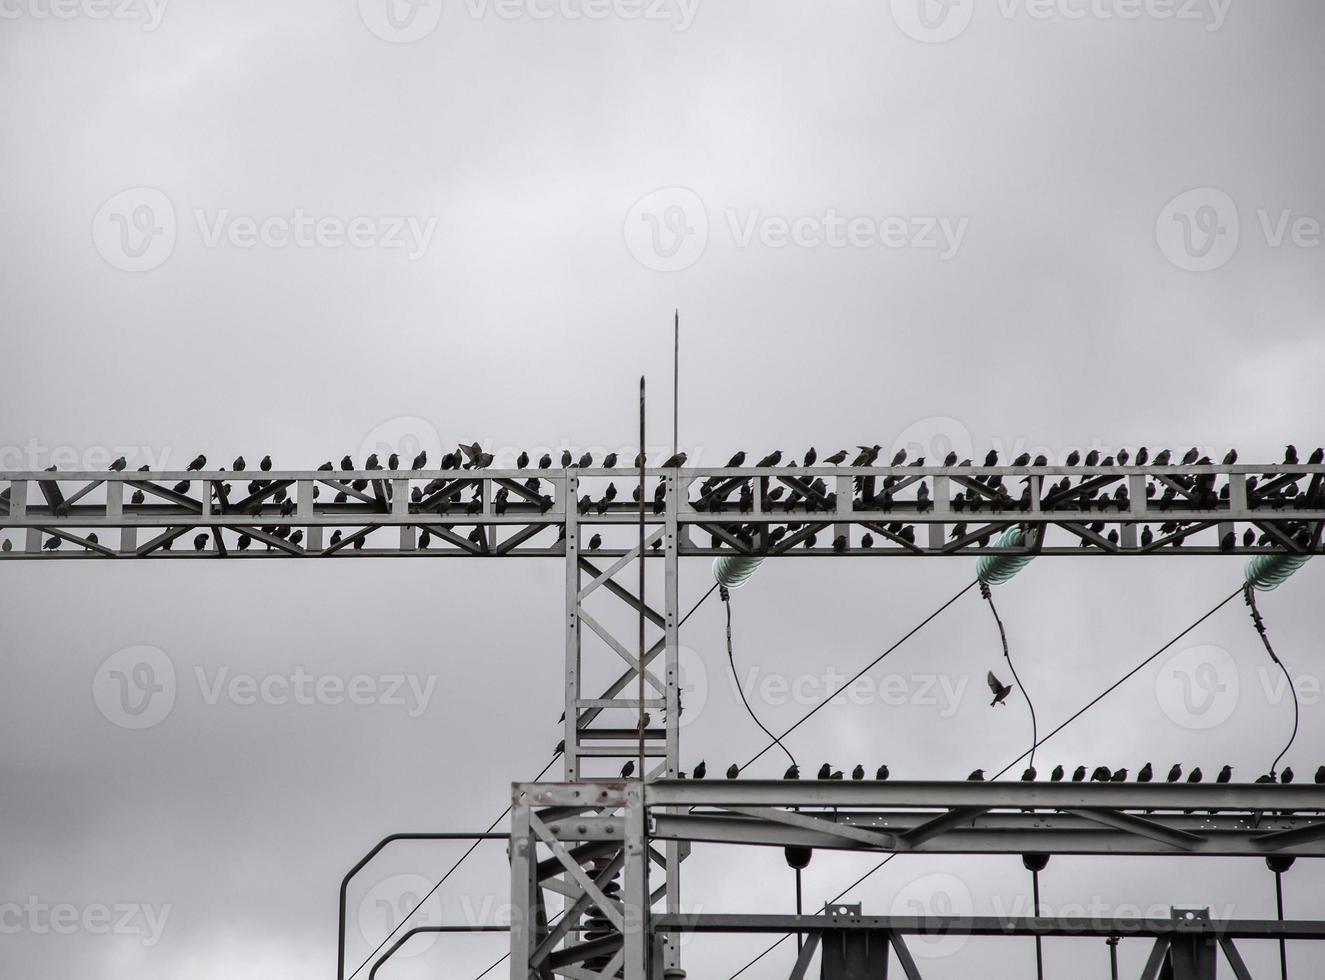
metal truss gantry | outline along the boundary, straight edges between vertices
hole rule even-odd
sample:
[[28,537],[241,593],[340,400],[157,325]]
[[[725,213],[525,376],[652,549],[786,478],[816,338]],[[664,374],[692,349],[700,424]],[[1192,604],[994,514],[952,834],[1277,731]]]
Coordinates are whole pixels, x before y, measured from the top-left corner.
[[[648,469],[640,488],[638,471],[620,469],[364,471],[0,472],[0,560],[168,560],[545,557],[564,562],[564,777],[572,783],[602,776],[585,770],[637,757],[639,698],[631,693],[643,671],[646,690],[645,777],[665,781],[679,776],[679,564],[684,556],[900,557],[1006,555],[1138,556],[1239,554],[1310,555],[1325,551],[1325,464],[1255,465],[922,467],[776,467]],[[671,916],[680,913],[680,864],[694,838],[658,832],[665,880],[655,894]],[[661,597],[638,595],[620,580],[642,558],[662,571]],[[734,832],[731,813],[702,825],[681,811],[654,817],[668,833],[678,819],[691,831]],[[641,663],[637,635],[623,635],[622,614],[637,618],[642,609],[649,631]],[[639,546],[639,505],[621,492],[632,488],[645,500],[646,546]],[[677,967],[674,933],[662,931],[663,966]],[[1025,532],[1018,547],[999,546],[998,535],[1016,526]],[[586,690],[587,677],[614,676],[614,681]],[[878,832],[841,824],[836,836]],[[767,829],[749,825],[738,830],[759,837]],[[814,846],[835,846],[809,834]]]
[[[668,977],[665,944],[685,932],[807,934],[807,941],[789,976],[802,979],[819,949],[824,980],[886,975],[889,950],[909,980],[923,976],[907,947],[906,935],[956,935],[1060,937],[1140,937],[1154,940],[1142,979],[1213,980],[1220,952],[1240,979],[1250,978],[1235,939],[1325,939],[1325,923],[1211,919],[1205,910],[1176,911],[1167,918],[1006,917],[962,915],[863,916],[859,906],[831,906],[818,915],[714,914],[655,910],[660,892],[650,889],[650,865],[665,863],[656,845],[675,841],[860,851],[870,854],[1035,854],[1325,857],[1325,785],[902,782],[661,780],[514,785],[512,815],[512,980]],[[565,900],[564,912],[550,921],[547,908],[553,895]]]

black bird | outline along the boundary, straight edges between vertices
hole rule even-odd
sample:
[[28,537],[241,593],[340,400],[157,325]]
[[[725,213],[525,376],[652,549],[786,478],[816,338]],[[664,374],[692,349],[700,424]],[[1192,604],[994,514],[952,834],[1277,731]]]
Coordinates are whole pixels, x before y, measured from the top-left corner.
[[1153,770],[1151,765],[1148,761],[1137,774],[1137,781],[1141,783],[1147,783],[1152,781],[1153,777]]
[[1165,780],[1170,783],[1175,783],[1181,778],[1182,772],[1181,764],[1174,764],[1169,771]]
[[987,683],[993,695],[993,699],[990,703],[990,707],[1004,702],[1012,690],[1012,686],[1002,684],[990,670],[987,675]]
[[877,444],[871,447],[863,446],[858,446],[860,453],[856,456],[851,465],[858,467],[865,467],[872,466],[878,457],[882,447]]
[[1285,450],[1284,463],[1289,465],[1293,464],[1297,464],[1299,460],[1296,448],[1291,444],[1286,446]]
[[744,465],[747,457],[747,453],[743,450],[737,452],[730,458],[726,464],[726,468],[738,468]]
[[173,492],[180,494],[187,494],[190,488],[190,481],[182,480],[173,485]]
[[1232,767],[1226,764],[1221,769],[1217,775],[1216,782],[1221,784],[1225,784],[1231,782]]
[[427,463],[427,455],[426,451],[422,451],[412,460],[411,470],[421,470],[425,468]]
[[848,454],[846,450],[841,450],[825,458],[824,462],[834,465],[841,465],[846,459]]
[[351,471],[355,468],[351,458],[348,454],[343,456],[340,464],[342,471]]
[[1086,776],[1086,767],[1083,765],[1079,765],[1074,771],[1072,777],[1072,782],[1081,782],[1085,780]]
[[588,550],[596,550],[602,545],[602,539],[600,534],[595,533],[591,538],[588,544]]
[[203,469],[206,464],[206,456],[200,454],[188,465],[187,470],[190,471],[197,471]]
[[686,452],[682,451],[675,454],[669,457],[661,464],[661,468],[677,468],[685,465],[688,457]]
[[839,535],[834,540],[832,546],[834,553],[844,553],[847,549],[848,542],[846,535]]
[[734,763],[728,767],[726,774],[726,778],[730,780],[738,778],[740,770],[738,766]]
[[793,763],[784,773],[784,780],[799,780],[800,776],[799,767]]
[[580,458],[577,464],[579,468],[590,468],[592,465],[592,454],[589,452],[585,452]]
[[1061,765],[1057,765],[1051,773],[1051,782],[1059,782],[1063,780],[1065,773],[1064,767]]
[[427,550],[429,547],[431,539],[431,535],[427,528],[421,530],[419,538],[419,546],[420,550]]
[[527,452],[521,451],[517,458],[516,465],[517,469],[523,469],[527,468],[530,458]]
[[1106,782],[1110,781],[1111,773],[1107,766],[1097,766],[1095,770],[1092,772],[1091,779],[1092,782]]
[[1280,782],[1283,784],[1288,784],[1293,782],[1294,774],[1291,767],[1286,767],[1280,775]]
[[236,471],[245,471],[247,463],[241,454],[232,462],[232,469]]
[[707,770],[705,761],[701,760],[694,770],[692,778],[700,781],[706,777]]
[[330,545],[333,546],[338,545],[342,541],[343,535],[341,530],[337,529],[332,533],[330,540]]
[[52,535],[45,543],[43,547],[44,550],[51,551],[58,550],[61,546],[63,540],[58,537]]
[[238,546],[239,550],[244,551],[248,549],[251,545],[252,541],[251,537],[247,534],[241,534],[238,539]]
[[1196,767],[1189,774],[1186,781],[1193,784],[1199,783],[1202,781],[1203,775],[1200,767]]
[[1316,771],[1314,777],[1314,782],[1317,784],[1325,784],[1325,765],[1320,765]]
[[607,469],[612,469],[617,465],[618,459],[618,454],[615,452],[609,452],[604,458],[602,465],[602,468]]
[[260,470],[265,472],[272,470],[272,460],[270,455],[264,455],[259,464]]
[[131,503],[137,505],[143,504],[145,500],[145,493],[141,490],[136,490],[131,498]]
[[814,447],[810,447],[807,451],[802,465],[805,467],[812,467],[817,459],[817,453]]
[[334,465],[329,461],[328,461],[318,467],[318,472],[329,472],[334,470]]
[[206,533],[201,533],[196,535],[193,541],[194,549],[196,551],[202,551],[206,547],[208,536]]
[[862,548],[868,549],[873,547],[874,539],[870,533],[866,532],[862,537],[861,542]]
[[854,781],[859,781],[864,779],[865,771],[862,764],[857,764],[853,769],[851,773],[851,779]]
[[764,457],[757,462],[756,467],[763,468],[768,468],[777,466],[781,462],[782,456],[782,452],[778,450]]
[[621,770],[621,779],[630,778],[633,774],[635,770],[635,763],[632,759],[624,765]]
[[124,456],[120,456],[109,465],[109,470],[113,472],[119,472],[124,470],[127,466],[127,461]]
[[378,455],[372,452],[365,462],[365,470],[380,470],[382,467]]
[[984,781],[984,769],[976,769],[969,774],[966,781]]
[[1120,768],[1112,773],[1110,780],[1112,782],[1125,782],[1129,771],[1125,768]]
[[1037,770],[1033,767],[1027,767],[1024,771],[1021,777],[1021,781],[1033,782],[1037,777]]
[[876,771],[875,779],[879,781],[886,781],[890,775],[889,767],[885,764],[881,764]]
[[816,778],[820,780],[826,780],[830,778],[832,772],[830,764],[825,762],[820,768],[817,774]]
[[550,453],[544,453],[540,458],[538,465],[538,469],[547,469],[551,467],[552,461]]
[[570,468],[573,463],[573,459],[572,455],[568,449],[562,451],[560,462],[562,468]]

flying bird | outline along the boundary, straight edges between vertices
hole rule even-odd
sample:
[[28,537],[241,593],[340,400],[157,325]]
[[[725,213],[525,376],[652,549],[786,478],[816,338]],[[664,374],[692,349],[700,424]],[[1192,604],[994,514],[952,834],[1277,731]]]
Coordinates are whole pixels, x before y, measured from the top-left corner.
[[987,672],[987,683],[993,695],[993,699],[990,703],[990,707],[1004,702],[1012,690],[1012,685],[1005,685],[996,678],[992,671]]

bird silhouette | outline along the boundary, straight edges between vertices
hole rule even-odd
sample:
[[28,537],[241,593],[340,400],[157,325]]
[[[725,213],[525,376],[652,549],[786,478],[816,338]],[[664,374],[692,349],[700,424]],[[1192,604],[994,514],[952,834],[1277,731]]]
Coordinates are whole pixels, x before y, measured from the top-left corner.
[[890,775],[889,767],[885,764],[881,764],[876,771],[875,779],[879,781],[886,781]]
[[1190,771],[1186,781],[1192,784],[1196,784],[1202,782],[1203,775],[1199,766]]
[[1293,782],[1294,774],[1291,767],[1286,767],[1280,775],[1280,782],[1283,784],[1289,784]]
[[784,773],[783,779],[788,780],[799,780],[800,776],[799,767],[793,763]]
[[596,550],[602,545],[602,539],[600,534],[595,533],[591,538],[588,544],[588,550]]
[[1002,684],[990,670],[987,674],[987,683],[993,695],[990,706],[998,705],[1004,702],[1012,690],[1012,686]]
[[205,455],[200,454],[185,468],[189,471],[197,471],[203,469],[206,464],[206,459]]
[[706,762],[702,760],[694,769],[692,779],[701,780],[706,777],[707,771]]
[[1231,782],[1232,766],[1225,764],[1216,776],[1216,783],[1225,784]]
[[621,770],[621,779],[630,778],[633,774],[635,770],[635,763],[632,759],[624,765]]
[[124,456],[120,456],[109,465],[109,470],[113,472],[119,472],[124,470],[127,466],[127,461]]
[[1153,770],[1151,765],[1148,761],[1137,774],[1137,781],[1143,783],[1151,782],[1153,778]]
[[667,469],[670,468],[677,468],[685,465],[688,457],[686,452],[682,451],[669,457],[661,463],[661,468]]
[[726,778],[730,780],[738,778],[740,770],[738,766],[734,763],[728,767],[726,774]]
[[825,458],[824,462],[834,465],[841,465],[847,458],[848,454],[846,450],[841,450]]
[[1110,779],[1111,782],[1125,782],[1129,771],[1125,768],[1120,768],[1112,773]]
[[1033,782],[1037,777],[1037,770],[1033,767],[1027,767],[1023,772],[1021,776],[1021,781]]
[[820,780],[826,780],[830,778],[832,771],[830,764],[825,762],[818,771],[816,778]]
[[270,455],[264,455],[259,464],[260,471],[269,472],[272,468],[272,460]]
[[1175,783],[1181,778],[1182,772],[1182,768],[1181,764],[1174,764],[1169,771],[1166,777],[1166,781],[1170,783]]
[[1325,765],[1319,766],[1314,775],[1314,784],[1325,784]]
[[984,769],[976,769],[969,774],[966,781],[984,781]]
[[857,764],[853,769],[851,773],[851,779],[854,781],[859,781],[864,779],[865,774],[865,770],[862,764]]
[[1085,780],[1087,772],[1085,765],[1079,765],[1074,771],[1072,777],[1072,782],[1081,782]]

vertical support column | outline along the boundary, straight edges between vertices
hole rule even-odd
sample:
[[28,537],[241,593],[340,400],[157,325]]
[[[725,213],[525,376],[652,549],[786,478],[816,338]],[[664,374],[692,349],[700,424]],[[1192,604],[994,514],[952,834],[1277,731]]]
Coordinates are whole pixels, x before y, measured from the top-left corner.
[[[316,482],[309,480],[299,480],[296,485],[296,516],[304,520],[311,520],[315,512],[315,503],[313,493],[316,486]],[[321,551],[323,547],[323,528],[319,525],[308,524],[306,528],[306,550],[312,552]]]
[[[666,778],[676,778],[679,771],[680,671],[679,660],[679,501],[688,494],[687,486],[675,472],[667,476],[665,537],[663,542],[665,570],[664,582],[666,718]],[[668,841],[665,847],[666,911],[670,914],[681,913],[680,864],[689,845],[678,841]],[[662,937],[663,969],[672,969],[679,966],[679,943],[677,934],[670,933]]]
[[529,980],[531,973],[529,966],[536,944],[535,924],[537,912],[537,856],[529,818],[530,810],[527,802],[514,798],[511,813],[511,835],[509,845],[511,872],[511,894],[512,910],[510,926],[511,952],[510,958],[511,980]]
[[650,940],[648,867],[649,861],[645,808],[642,789],[643,781],[627,783],[625,814],[625,847],[623,903],[624,947],[624,980],[647,980],[649,973]]
[[564,730],[564,777],[566,781],[577,781],[580,777],[579,767],[578,708],[581,687],[580,670],[581,657],[580,646],[579,594],[580,587],[578,513],[578,480],[565,470],[558,493],[564,516],[565,575],[566,587],[565,601]]
[[[390,484],[392,488],[391,507],[391,514],[396,517],[408,517],[410,503],[409,482],[407,478],[393,478]],[[403,525],[399,526],[400,548],[404,551],[413,551],[416,547],[416,529],[414,525]]]

